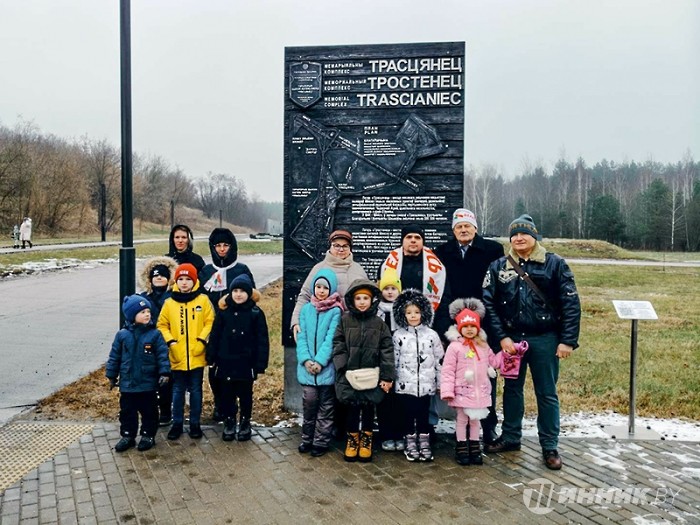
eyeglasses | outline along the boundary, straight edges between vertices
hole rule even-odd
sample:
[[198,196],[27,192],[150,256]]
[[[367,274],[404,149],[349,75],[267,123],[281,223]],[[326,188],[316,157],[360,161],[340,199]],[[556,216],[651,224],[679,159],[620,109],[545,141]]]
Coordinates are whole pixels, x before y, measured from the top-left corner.
[[343,244],[343,245],[335,243],[334,243],[331,245],[334,249],[343,251],[344,250],[349,250],[350,248],[351,247],[347,244]]

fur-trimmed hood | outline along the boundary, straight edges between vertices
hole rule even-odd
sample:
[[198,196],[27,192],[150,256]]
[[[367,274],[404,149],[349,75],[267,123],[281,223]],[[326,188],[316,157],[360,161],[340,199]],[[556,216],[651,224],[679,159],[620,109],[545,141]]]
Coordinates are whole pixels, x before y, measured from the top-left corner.
[[405,289],[398,297],[394,303],[392,308],[395,321],[399,327],[408,329],[409,327],[405,314],[406,308],[411,304],[415,305],[419,308],[421,315],[421,323],[429,328],[432,324],[434,316],[434,311],[428,298],[419,291],[415,289]]
[[[360,278],[353,281],[350,285],[344,297],[347,310],[357,317],[369,317],[377,315],[378,304],[381,293],[376,284],[368,279],[364,279]],[[354,292],[363,288],[368,289],[372,294],[372,302],[369,309],[364,312],[361,312],[356,309],[354,305]]]
[[162,265],[167,266],[170,271],[170,278],[168,283],[168,287],[171,287],[174,282],[174,277],[175,271],[178,265],[174,259],[168,256],[157,256],[146,260],[139,275],[139,284],[140,288],[149,294],[153,294],[153,288],[149,276],[152,270],[155,266]]

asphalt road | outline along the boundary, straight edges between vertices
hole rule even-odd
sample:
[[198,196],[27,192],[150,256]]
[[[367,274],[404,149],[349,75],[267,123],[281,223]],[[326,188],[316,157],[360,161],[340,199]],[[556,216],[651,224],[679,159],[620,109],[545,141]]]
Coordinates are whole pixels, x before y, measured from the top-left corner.
[[[119,264],[108,264],[89,269],[81,269],[10,279],[0,280],[0,332],[2,339],[0,350],[0,427],[12,417],[69,383],[100,367],[106,361],[119,321]],[[282,276],[282,254],[241,256],[240,261],[249,265],[259,288]]]

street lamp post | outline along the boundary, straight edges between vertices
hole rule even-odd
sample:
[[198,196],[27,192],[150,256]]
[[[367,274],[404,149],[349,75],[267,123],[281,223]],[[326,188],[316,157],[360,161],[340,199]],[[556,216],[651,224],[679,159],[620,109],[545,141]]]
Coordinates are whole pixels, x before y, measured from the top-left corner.
[[[120,60],[121,82],[121,151],[122,215],[122,244],[120,250],[120,290],[119,307],[124,296],[133,294],[135,287],[135,251],[133,245],[132,173],[131,84],[130,23],[130,0],[120,0]],[[123,321],[120,307],[120,327]]]

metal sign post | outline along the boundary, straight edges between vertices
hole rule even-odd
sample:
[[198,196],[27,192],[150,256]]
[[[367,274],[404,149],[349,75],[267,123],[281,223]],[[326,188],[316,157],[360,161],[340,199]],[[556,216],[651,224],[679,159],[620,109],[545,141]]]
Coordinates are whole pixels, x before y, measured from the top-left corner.
[[638,320],[657,320],[658,316],[650,302],[646,301],[622,301],[612,300],[613,304],[620,319],[631,319],[630,374],[629,413],[628,426],[605,426],[604,430],[614,438],[619,439],[660,439],[660,435],[649,428],[636,430],[635,425],[636,393],[636,372],[638,325]]

